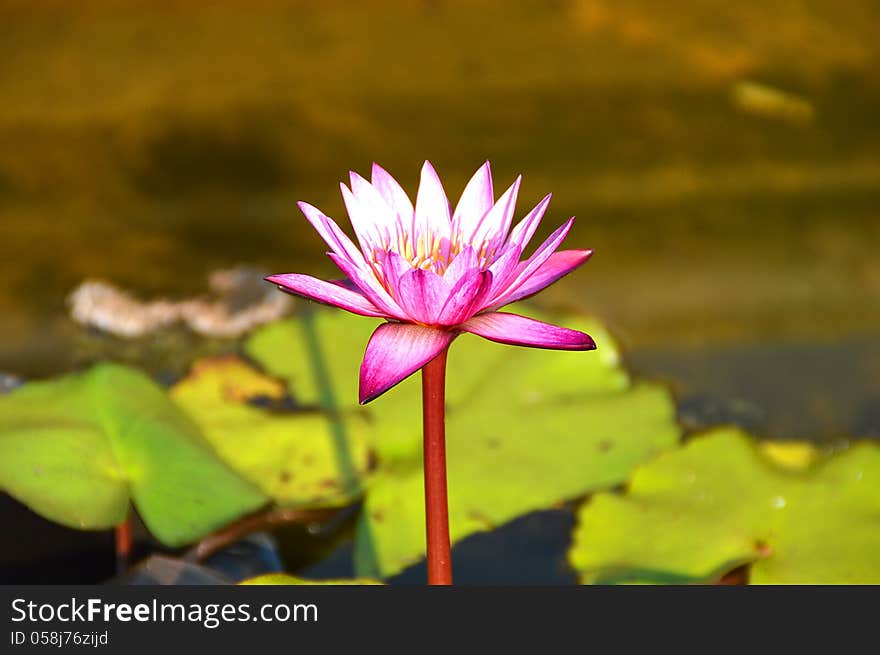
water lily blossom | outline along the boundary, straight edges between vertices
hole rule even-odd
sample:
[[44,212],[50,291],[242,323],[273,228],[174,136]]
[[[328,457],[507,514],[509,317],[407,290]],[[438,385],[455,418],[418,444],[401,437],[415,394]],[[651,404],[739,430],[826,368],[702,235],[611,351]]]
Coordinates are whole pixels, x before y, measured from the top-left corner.
[[341,185],[343,197],[359,247],[329,217],[311,205],[301,201],[298,206],[330,248],[329,256],[347,278],[330,282],[297,273],[271,275],[265,279],[289,292],[365,316],[387,319],[370,337],[360,372],[360,403],[371,401],[446,351],[451,342],[464,331],[504,344],[563,350],[590,350],[596,346],[588,334],[498,310],[508,304],[537,293],[587,261],[592,250],[557,250],[573,225],[572,217],[550,235],[528,258],[523,255],[550,202],[548,194],[512,229],[520,177],[496,201],[489,162],[479,168],[467,185],[453,210],[436,171],[427,160],[422,168],[415,206],[393,176],[374,163],[370,182],[352,171],[349,186]]
[[352,171],[350,188],[341,184],[342,195],[360,247],[356,246],[332,219],[304,201],[298,206],[331,249],[329,256],[347,278],[329,282],[301,274],[282,274],[266,277],[283,290],[362,315],[387,319],[371,335],[360,370],[359,400],[362,404],[371,401],[419,369],[422,369],[423,435],[426,517],[426,547],[429,584],[452,585],[445,454],[445,369],[449,344],[464,331],[501,343],[564,350],[590,350],[596,346],[588,334],[498,310],[507,304],[537,293],[588,260],[591,250],[556,250],[570,230],[574,219],[569,219],[526,259],[522,257],[549,204],[549,194],[511,230],[520,183],[520,177],[496,200],[488,161],[478,169],[466,186],[454,210],[431,163],[424,162],[415,205],[393,177],[374,163],[370,182]]

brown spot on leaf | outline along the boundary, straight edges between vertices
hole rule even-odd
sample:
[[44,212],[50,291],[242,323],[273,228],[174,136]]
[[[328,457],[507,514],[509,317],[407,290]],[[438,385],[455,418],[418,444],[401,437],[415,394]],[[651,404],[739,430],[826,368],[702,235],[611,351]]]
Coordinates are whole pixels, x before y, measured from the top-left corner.
[[217,369],[222,369],[227,366],[236,365],[244,362],[238,356],[231,354],[201,358],[192,364],[189,376],[192,379],[197,379],[205,374]]
[[489,449],[497,449],[500,445],[500,440],[495,437],[491,437],[486,440],[486,444]]
[[614,445],[612,441],[607,439],[603,439],[598,443],[597,448],[599,452],[607,452],[612,449],[613,445]]
[[234,404],[246,402],[251,398],[257,396],[264,396],[275,399],[283,397],[285,393],[285,384],[280,380],[266,375],[250,366],[245,360],[235,354],[228,354],[203,358],[193,363],[188,376],[179,382],[177,386],[197,384],[204,378],[214,376],[213,383],[209,378],[208,383],[215,385],[216,392],[223,400]]
[[761,540],[757,540],[754,546],[757,556],[762,559],[765,559],[769,557],[773,554],[773,548],[767,543]]
[[279,481],[282,483],[287,483],[291,481],[293,476],[291,472],[286,470],[282,470],[279,474]]

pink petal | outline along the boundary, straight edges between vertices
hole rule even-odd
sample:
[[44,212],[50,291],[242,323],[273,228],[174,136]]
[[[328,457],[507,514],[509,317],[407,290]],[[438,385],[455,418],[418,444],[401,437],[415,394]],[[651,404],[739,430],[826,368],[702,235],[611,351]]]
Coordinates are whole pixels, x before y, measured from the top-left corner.
[[387,314],[381,311],[362,294],[347,287],[346,281],[332,282],[324,281],[310,276],[298,274],[278,274],[269,276],[263,279],[278,285],[282,290],[326,304],[338,307],[359,315],[388,318]]
[[386,249],[391,239],[391,234],[396,235],[398,221],[397,216],[374,187],[355,172],[350,173],[352,187],[350,191],[344,184],[340,184],[344,202],[352,225],[360,243],[363,252],[370,255],[377,249]]
[[489,243],[490,251],[498,247],[506,238],[515,211],[515,207],[522,176],[518,176],[514,182],[502,195],[487,214],[481,220],[471,234],[464,233],[464,240],[475,245],[485,242]]
[[361,269],[353,265],[344,258],[332,253],[327,254],[340,269],[360,290],[373,305],[389,316],[403,319],[405,315],[399,306],[379,283],[372,271],[366,273]]
[[470,235],[483,217],[494,205],[494,195],[490,164],[487,160],[475,173],[467,184],[454,211],[452,220],[456,230]]
[[513,280],[507,287],[497,290],[495,297],[487,302],[487,307],[494,306],[498,299],[513,293],[545,263],[565,238],[573,225],[574,216],[547,238],[529,259],[519,264],[520,268]]
[[513,277],[518,272],[519,259],[521,255],[521,249],[517,246],[508,246],[492,264],[489,268],[493,275],[492,287],[488,297],[493,298],[503,289],[507,288]]
[[315,207],[305,202],[300,201],[297,204],[308,220],[334,253],[350,261],[355,267],[367,267],[363,255],[333,220],[328,217]]
[[361,289],[348,278],[341,278],[343,279],[332,280],[328,280],[329,283],[357,293],[362,295]]
[[539,225],[545,213],[550,201],[552,194],[548,194],[533,208],[531,212],[522,219],[514,228],[510,235],[508,245],[517,245],[524,252],[535,231]]
[[447,348],[456,336],[457,332],[405,323],[386,323],[379,326],[370,338],[360,370],[359,402],[364,405],[385,392],[422,367]]
[[448,200],[439,177],[430,162],[425,161],[421,173],[421,177],[417,195],[412,240],[415,244],[421,236],[430,234],[439,235],[448,235],[450,231],[450,212]]
[[396,289],[399,285],[399,280],[407,273],[414,270],[411,262],[393,250],[383,254],[382,265],[385,278],[388,286],[392,289]]
[[475,316],[459,326],[460,329],[500,343],[558,350],[593,350],[596,346],[592,338],[587,334],[574,330],[549,324],[512,313],[494,312]]
[[470,245],[466,245],[463,249],[453,260],[444,273],[444,278],[449,284],[453,286],[463,277],[474,271],[479,271],[480,269],[476,254]]
[[411,225],[414,213],[413,205],[407,194],[396,180],[382,167],[375,163],[372,167],[371,181],[373,185],[389,206],[396,213],[401,224],[407,227]]
[[555,252],[527,279],[514,291],[499,297],[494,302],[493,309],[512,303],[537,293],[580,266],[588,260],[593,253],[593,250],[568,250]]
[[476,242],[491,239],[497,243],[503,243],[510,229],[515,210],[518,194],[521,184],[522,176],[520,175],[515,180],[513,184],[505,191],[485,217],[480,229],[475,233],[474,238]]
[[400,306],[414,322],[427,324],[434,324],[449,296],[450,288],[441,276],[430,270],[414,269],[406,273],[398,280],[396,297]]
[[359,244],[362,253],[367,253],[368,257],[375,247],[374,244],[382,241],[374,225],[369,224],[369,213],[361,204],[351,191],[344,184],[340,184],[343,199],[350,222],[353,228]]
[[436,321],[439,325],[448,326],[454,326],[458,325],[473,315],[483,299],[489,291],[493,277],[491,272],[474,270],[470,275],[463,276],[449,291],[447,300]]

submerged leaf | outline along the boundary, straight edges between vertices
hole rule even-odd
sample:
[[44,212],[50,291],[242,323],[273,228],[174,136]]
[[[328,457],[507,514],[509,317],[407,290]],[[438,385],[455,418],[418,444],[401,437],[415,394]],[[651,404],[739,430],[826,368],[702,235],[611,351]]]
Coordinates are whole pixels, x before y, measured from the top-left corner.
[[336,586],[343,585],[347,586],[360,585],[383,585],[381,581],[368,578],[359,578],[327,579],[317,580],[302,578],[282,573],[272,573],[258,576],[243,581],[238,584],[243,585],[323,585]]
[[253,405],[247,401],[258,398],[279,402],[285,395],[285,384],[267,376],[235,356],[201,360],[194,365],[189,376],[173,387],[171,396],[198,424],[206,438],[226,463],[282,505],[317,507],[344,504],[360,491],[361,479],[368,466],[367,427],[361,416],[334,416],[318,411],[274,411]]
[[190,542],[266,502],[265,497],[224,465],[202,439],[196,426],[170,401],[162,389],[142,373],[116,364],[100,364],[86,372],[48,381],[29,383],[0,399],[0,487],[42,515],[61,524],[82,529],[106,529],[124,519],[131,498],[152,534],[166,544],[174,546]]
[[808,442],[794,441],[765,441],[758,444],[762,454],[779,466],[795,470],[805,470],[815,463],[821,454],[814,445]]
[[[584,583],[647,582],[651,583],[710,582],[738,566],[751,563],[751,583],[787,584],[792,583],[880,583],[880,446],[864,442],[823,460],[814,452],[816,463],[793,468],[788,457],[781,463],[765,454],[768,450],[735,429],[718,429],[638,468],[625,494],[605,493],[596,495],[581,508],[570,559]],[[770,448],[769,452],[792,454],[790,448]]]

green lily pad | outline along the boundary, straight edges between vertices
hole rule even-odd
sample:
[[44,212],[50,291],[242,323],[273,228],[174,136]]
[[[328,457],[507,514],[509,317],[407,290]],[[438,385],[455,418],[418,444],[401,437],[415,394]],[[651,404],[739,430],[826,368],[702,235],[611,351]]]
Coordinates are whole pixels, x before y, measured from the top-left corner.
[[637,469],[626,494],[600,493],[581,507],[569,559],[585,583],[639,582],[644,583],[711,582],[739,565],[750,564],[750,582],[773,584],[807,583],[818,584],[880,583],[880,446],[863,442],[830,457],[800,445],[771,447],[759,445],[735,429],[718,429]]
[[[646,384],[632,385],[613,339],[599,322],[585,317],[567,317],[560,323],[590,333],[600,346],[596,352],[557,352],[499,345],[465,333],[451,346],[447,370],[447,426],[451,535],[454,542],[478,530],[489,529],[523,514],[623,481],[634,464],[677,442],[680,435],[671,396],[664,387]],[[421,384],[418,373],[364,408],[357,408],[358,373],[362,354],[377,321],[333,310],[316,310],[303,319],[295,319],[262,328],[246,342],[245,351],[271,374],[285,379],[299,402],[320,404],[328,397],[315,384],[315,343],[327,385],[345,413],[368,413],[379,468],[369,477],[365,507],[356,536],[355,555],[357,574],[379,578],[390,576],[424,556],[424,513],[421,438]],[[510,310],[544,320],[553,320],[519,305]]]
[[189,375],[172,388],[171,395],[175,402],[192,417],[219,456],[234,470],[281,505],[315,507],[345,504],[361,491],[361,479],[368,467],[368,427],[362,416],[334,417],[320,411],[282,412],[255,406],[247,401],[257,397],[278,401],[286,395],[285,384],[258,371],[236,356],[202,359],[194,365]]
[[[369,416],[373,427],[373,446],[384,461],[409,457],[421,449],[421,384],[418,372],[363,409],[358,406],[358,378],[361,359],[370,336],[380,322],[338,310],[316,309],[301,317],[270,324],[256,331],[245,343],[245,352],[271,375],[284,380],[299,403],[339,409],[346,413],[356,410]],[[566,325],[589,332],[602,346],[597,352],[543,360],[538,377],[508,357],[514,349],[466,334],[459,337],[450,349],[447,371],[447,404],[452,408],[480,397],[486,389],[507,388],[507,377],[531,376],[531,386],[522,388],[532,399],[566,393],[618,391],[630,385],[628,373],[620,364],[620,353],[604,326],[594,320],[577,317]],[[515,305],[510,311],[545,320],[550,319],[523,305]]]
[[[450,386],[453,379],[456,347],[472,347],[471,363],[491,358],[488,377],[457,401],[447,403],[447,456],[451,537],[454,543],[476,532],[493,528],[526,513],[551,506],[624,481],[633,465],[676,443],[680,436],[673,400],[664,386],[645,384],[631,386],[612,339],[596,320],[568,317],[559,322],[591,333],[600,345],[597,352],[571,353],[502,346],[466,334],[454,343],[450,352]],[[419,390],[421,381],[414,379],[400,392],[415,397],[404,407],[398,397],[380,398],[371,407],[377,418],[379,467],[371,482],[355,540],[355,562],[357,574],[381,577],[391,576],[424,556],[424,507]]]
[[375,319],[357,316],[339,310],[311,309],[300,317],[271,323],[255,331],[244,343],[244,352],[270,374],[286,381],[293,397],[302,405],[328,405],[350,406],[358,404],[358,367],[370,335],[380,322]]
[[[461,412],[450,412],[447,428],[447,457],[451,538],[454,543],[477,531],[491,529],[514,518],[624,481],[635,464],[676,443],[679,437],[673,403],[666,389],[655,385],[640,384],[625,392],[601,394],[564,402],[520,403],[513,392],[507,402],[487,394],[484,405],[476,403]],[[355,561],[357,574],[388,577],[424,556],[424,502],[421,451],[415,448],[410,458],[399,457],[380,467],[370,485],[355,541]]]
[[[298,403],[327,406],[330,402],[341,408],[357,407],[359,367],[370,335],[381,322],[375,319],[358,316],[339,310],[316,309],[298,318],[272,323],[257,330],[244,344],[245,352],[269,374],[285,380]],[[618,390],[630,384],[628,374],[620,364],[620,354],[604,327],[595,320],[577,318],[566,326],[589,331],[593,337],[604,344],[603,348],[585,358],[576,356],[543,363],[542,391],[546,394],[601,390]],[[498,383],[496,368],[508,359],[509,348],[469,335],[463,335],[456,340],[450,350],[448,365],[447,402],[454,404],[468,400],[476,389]],[[389,404],[388,398],[404,400],[407,406],[421,403],[419,383],[412,384],[412,377],[409,385],[405,382],[391,390],[369,406],[372,410],[380,403]],[[525,306],[515,305],[509,311],[546,320],[550,320]]]
[[368,578],[354,578],[315,580],[303,578],[281,573],[274,573],[257,576],[240,582],[239,585],[326,585],[335,586],[344,585],[348,586],[357,585],[383,585],[381,581]]
[[175,546],[190,542],[267,502],[265,496],[222,463],[203,440],[196,426],[170,401],[164,391],[144,374],[116,364],[100,364],[85,372],[53,380],[29,383],[0,399],[0,487],[38,513],[63,525],[83,529],[108,529],[124,519],[131,499],[151,532],[166,545]]

